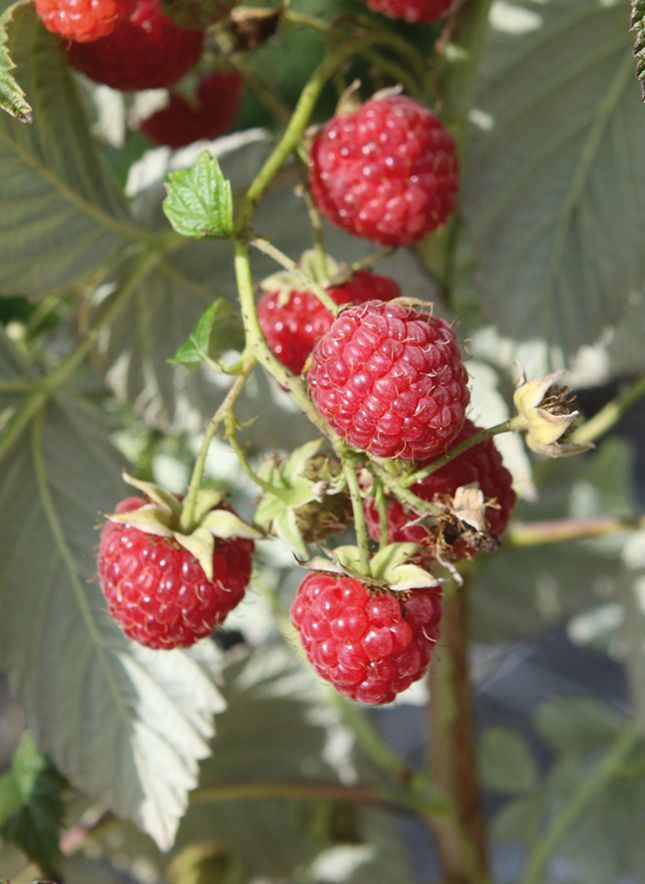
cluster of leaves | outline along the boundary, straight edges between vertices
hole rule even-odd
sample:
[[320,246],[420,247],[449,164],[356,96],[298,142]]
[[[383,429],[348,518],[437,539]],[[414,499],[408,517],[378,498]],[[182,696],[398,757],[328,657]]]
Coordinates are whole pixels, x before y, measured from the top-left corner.
[[[223,389],[213,371],[223,350],[240,346],[229,245],[174,237],[161,211],[163,181],[173,172],[175,202],[187,184],[183,232],[195,233],[194,183],[206,194],[214,167],[189,149],[178,158],[156,150],[132,161],[126,145],[119,158],[91,133],[100,92],[80,92],[59,43],[39,25],[31,4],[1,2],[0,11],[0,138],[0,303],[19,330],[0,331],[0,665],[25,710],[33,739],[47,761],[25,740],[0,785],[1,831],[52,875],[63,865],[67,881],[117,881],[123,868],[189,880],[179,854],[200,843],[228,882],[301,873],[317,881],[388,882],[409,876],[400,840],[381,811],[362,808],[349,818],[332,802],[311,813],[302,800],[248,802],[240,786],[302,776],[381,783],[355,756],[352,733],[281,646],[224,655],[212,644],[159,656],[126,642],[106,618],[94,581],[95,523],[122,493],[119,454],[110,433],[134,417],[152,434],[200,433]],[[465,140],[466,163],[456,249],[443,256],[439,285],[451,280],[451,299],[477,358],[476,385],[491,377],[491,396],[498,404],[507,397],[516,358],[533,374],[567,362],[580,382],[600,380],[643,367],[645,180],[642,159],[645,132],[622,2],[508,0],[494,5]],[[645,698],[640,598],[644,563],[612,541],[581,541],[552,551],[509,550],[486,562],[475,598],[476,635],[484,641],[524,639],[543,624],[613,604],[637,695]],[[612,738],[618,724],[595,730],[581,719],[580,734],[598,733],[597,743],[577,749],[570,731],[553,743],[559,761],[543,787],[525,751],[507,747],[487,766],[489,786],[517,795],[496,826],[499,836],[522,840],[576,782],[591,752]],[[582,463],[558,465],[529,518],[631,514],[635,504],[628,496],[629,452],[613,444]],[[245,430],[245,441],[258,449],[296,447],[310,432],[279,391],[254,376],[238,412],[258,419]],[[258,72],[293,102],[322,48],[320,37],[308,31],[281,35],[254,57]],[[294,190],[295,176],[287,169],[257,212],[255,225],[289,256],[310,246],[306,209]],[[211,145],[236,196],[259,168],[273,141],[269,133],[250,128]],[[432,285],[414,257],[399,253],[384,264],[410,295],[427,297]],[[61,815],[82,834],[97,805],[108,810],[105,825],[92,826],[75,855],[61,860],[57,847]],[[328,230],[328,251],[348,262],[362,256],[369,246]],[[229,196],[218,206],[208,201],[203,238],[231,222]],[[522,794],[494,779],[523,753]],[[640,853],[621,863],[617,845],[603,879],[622,869],[644,874]],[[69,351],[89,356],[106,381],[68,361]],[[564,847],[580,869],[585,867],[576,829]],[[7,852],[0,863],[3,874],[18,873],[25,860]],[[127,197],[107,163],[129,166]],[[614,783],[637,801],[637,787],[627,778]],[[250,98],[242,119],[258,123],[257,106]],[[62,793],[66,782],[90,799],[83,802]],[[601,803],[588,827],[609,819]],[[329,3],[330,17],[357,4]],[[169,861],[139,830],[164,849],[177,844]],[[433,244],[420,255],[437,270]],[[514,462],[527,474],[527,461],[515,449]],[[98,335],[90,329],[107,315]]]

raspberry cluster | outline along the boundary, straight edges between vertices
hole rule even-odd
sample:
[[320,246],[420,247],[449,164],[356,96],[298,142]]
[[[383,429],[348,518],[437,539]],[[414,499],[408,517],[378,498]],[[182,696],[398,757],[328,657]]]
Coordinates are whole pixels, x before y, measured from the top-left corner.
[[466,373],[453,329],[443,320],[409,306],[377,300],[343,310],[315,346],[307,378],[311,399],[333,429],[353,447],[380,457],[398,457],[408,460],[423,460],[437,456],[446,450],[462,428],[469,397]]
[[143,120],[140,125],[140,130],[154,143],[174,148],[179,148],[202,139],[214,139],[228,130],[233,123],[238,109],[243,82],[237,71],[214,71],[201,78],[194,99],[190,100],[179,94],[171,95],[168,105]]
[[453,139],[437,116],[420,104],[403,95],[371,99],[358,110],[332,118],[314,140],[311,150],[311,188],[317,206],[332,222],[351,233],[386,245],[401,246],[413,244],[443,224],[454,209],[459,177],[456,147]]
[[203,31],[181,29],[161,12],[159,0],[136,0],[136,4],[130,15],[118,21],[115,28],[109,35],[90,43],[71,43],[67,50],[70,63],[94,81],[122,91],[129,91],[167,87],[173,84],[191,69],[201,55],[204,37]]
[[[213,554],[213,580],[208,580],[202,568],[193,555],[171,539],[144,532],[135,526],[109,521],[102,528],[98,558],[98,571],[102,590],[108,605],[109,612],[130,638],[150,648],[165,649],[190,646],[210,633],[242,599],[250,579],[254,545],[251,540],[236,538],[217,542]],[[138,510],[148,502],[142,498],[132,497],[119,502],[117,513],[125,513]]]
[[[432,502],[442,502],[447,497],[452,497],[458,488],[474,483],[478,484],[488,504],[486,508],[486,518],[488,533],[497,538],[502,536],[508,524],[516,499],[512,486],[512,476],[503,463],[502,458],[492,439],[488,439],[469,449],[438,470],[412,486],[410,490],[421,499]],[[411,542],[423,546],[432,554],[439,540],[436,526],[430,526],[397,500],[390,497],[387,502],[388,538],[389,542]],[[376,541],[380,538],[379,516],[374,502],[368,499],[364,505],[369,532]],[[461,536],[450,550],[452,558],[461,559],[472,555],[477,551]],[[467,419],[454,441],[453,446],[475,434],[480,429]]]
[[321,572],[312,572],[304,579],[298,590],[291,609],[292,621],[298,632],[308,657],[318,673],[341,693],[367,704],[387,704],[426,672],[439,634],[441,614],[441,595],[437,588],[424,588],[413,590],[401,598],[389,592],[376,592],[357,579]]
[[[294,373],[300,374],[315,343],[331,326],[334,317],[311,291],[293,289],[286,294],[276,291],[267,291],[258,302],[258,315],[262,331],[271,350],[282,363]],[[336,304],[359,304],[372,299],[389,301],[402,295],[399,286],[393,279],[367,271],[359,271],[341,285],[330,287],[328,292]]]

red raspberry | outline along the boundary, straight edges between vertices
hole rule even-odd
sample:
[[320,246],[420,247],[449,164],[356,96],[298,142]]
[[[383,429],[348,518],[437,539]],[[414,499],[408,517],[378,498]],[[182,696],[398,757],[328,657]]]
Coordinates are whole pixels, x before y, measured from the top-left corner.
[[392,18],[420,22],[434,22],[446,14],[453,4],[455,0],[367,0],[369,7],[375,11],[380,12]]
[[[285,302],[281,292],[266,292],[258,302],[258,314],[262,331],[271,350],[284,365],[296,374],[300,374],[315,343],[330,327],[333,317],[313,293],[294,289],[289,293]],[[388,301],[401,296],[400,288],[393,279],[366,271],[358,271],[344,284],[327,289],[336,304],[361,303],[373,299]]]
[[90,44],[73,43],[68,48],[68,56],[71,64],[95,81],[123,91],[168,87],[178,80],[197,62],[201,54],[203,42],[203,32],[198,30],[182,30],[160,12],[159,0],[137,0],[134,10],[130,16],[118,23],[112,34]]
[[439,455],[446,450],[461,428],[469,398],[467,379],[454,332],[446,321],[408,306],[371,301],[364,304],[347,308],[338,315],[327,332],[315,345],[307,378],[312,401],[334,429],[353,447],[381,457],[400,457],[407,460],[421,460]]
[[414,243],[444,223],[453,210],[458,186],[458,161],[455,143],[439,119],[425,107],[405,96],[392,96],[370,100],[357,111],[332,118],[314,141],[311,152],[311,186],[316,205],[332,222],[354,234],[387,245],[402,246]]
[[47,30],[69,40],[80,42],[91,42],[113,33],[118,21],[130,14],[134,6],[135,0],[35,0],[36,11]]
[[400,597],[390,593],[374,593],[364,584],[355,578],[314,571],[306,576],[298,590],[291,609],[292,622],[298,631],[307,655],[319,674],[340,692],[364,703],[377,704],[388,703],[424,674],[430,662],[439,633],[441,614],[441,597],[439,588],[418,588]]
[[[517,499],[512,487],[512,474],[505,468],[501,455],[491,438],[471,448],[437,471],[411,487],[411,491],[422,499],[432,502],[437,496],[453,495],[459,487],[477,482],[486,500],[495,504],[486,508],[486,521],[490,534],[496,537],[502,537]],[[417,514],[406,508],[396,498],[387,501],[388,537],[390,542],[411,542],[426,546],[433,546],[436,536],[434,529],[419,522]],[[379,516],[373,501],[368,500],[365,505],[366,517],[371,537],[380,540]],[[481,430],[467,418],[461,431],[451,444],[455,445]],[[461,539],[451,548],[455,558],[460,559],[474,554],[475,550]]]
[[195,99],[190,100],[179,94],[172,95],[167,106],[152,114],[141,122],[140,128],[152,142],[174,148],[178,148],[202,139],[213,139],[224,133],[231,127],[237,113],[243,81],[236,71],[214,71],[204,76],[200,81]]
[[[254,545],[251,540],[236,538],[227,541],[217,540],[213,556],[214,579],[209,582],[194,556],[171,539],[147,533],[126,524],[107,521],[102,530],[98,558],[98,570],[102,590],[108,604],[109,612],[129,637],[150,648],[165,649],[190,646],[210,633],[242,599],[250,578]],[[116,511],[122,513],[138,509],[148,501],[132,496],[120,502]]]

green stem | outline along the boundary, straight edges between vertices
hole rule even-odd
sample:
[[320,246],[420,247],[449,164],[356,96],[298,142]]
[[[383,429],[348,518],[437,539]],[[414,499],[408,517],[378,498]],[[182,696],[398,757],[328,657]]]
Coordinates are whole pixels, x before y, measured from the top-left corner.
[[314,294],[327,310],[335,316],[338,311],[338,306],[327,292],[324,287],[320,285],[308,274],[302,271],[297,263],[268,241],[261,238],[256,238],[250,241],[250,245],[269,257],[285,269],[308,290]]
[[636,531],[645,529],[645,516],[634,516],[630,517],[604,517],[576,520],[572,519],[552,520],[522,524],[518,523],[512,524],[505,536],[505,541],[512,546],[522,547],[562,542],[577,539],[582,539],[602,536],[629,531]]
[[589,444],[612,429],[625,413],[641,398],[645,396],[645,376],[630,384],[624,387],[614,399],[606,405],[595,415],[571,433],[570,440],[578,444]]
[[242,468],[248,477],[260,488],[268,493],[277,494],[278,490],[269,483],[265,481],[254,471],[249,462],[245,452],[237,436],[236,419],[233,409],[230,407],[225,416],[225,432],[227,440],[235,453]]
[[152,269],[163,257],[163,252],[146,250],[137,262],[131,275],[126,283],[113,297],[92,328],[86,332],[78,345],[63,361],[58,367],[39,382],[34,383],[32,392],[12,416],[7,425],[0,441],[0,460],[4,457],[22,431],[62,385],[68,381],[93,348],[100,330],[106,325],[112,322]]
[[400,484],[406,488],[421,481],[443,467],[468,450],[484,441],[502,433],[518,431],[525,429],[524,420],[516,416],[492,427],[479,431],[466,439],[427,466],[401,479]]
[[[239,231],[243,233],[248,230],[254,210],[279,170],[291,153],[297,150],[319,97],[328,80],[340,66],[357,52],[373,44],[384,43],[392,43],[392,35],[377,33],[366,33],[358,37],[345,41],[331,52],[314,72],[302,91],[290,120],[280,140],[252,182],[240,206],[237,225]],[[404,44],[409,55],[409,45],[397,38],[395,42]]]
[[290,8],[286,8],[282,15],[282,20],[286,23],[297,26],[307,27],[325,34],[329,29],[329,25],[324,19]]
[[359,565],[361,573],[367,577],[370,573],[369,568],[369,539],[361,494],[356,473],[356,467],[353,458],[347,456],[347,452],[343,458],[340,452],[343,465],[343,469],[352,505],[354,520],[354,526],[359,552]]
[[211,418],[205,432],[200,449],[193,470],[189,486],[182,508],[180,519],[180,529],[185,533],[189,533],[193,530],[195,509],[199,492],[202,484],[205,465],[210,446],[220,424],[226,416],[239,396],[247,380],[255,365],[254,358],[243,357],[243,368],[229,389],[226,395]]
[[378,52],[374,50],[367,50],[362,53],[366,60],[372,64],[377,70],[385,74],[404,88],[407,95],[420,100],[424,99],[424,87],[408,72],[404,66],[389,58],[385,58]]
[[375,494],[374,498],[379,518],[379,542],[380,548],[384,548],[389,543],[388,530],[388,521],[386,500],[384,488],[382,482],[377,478],[375,478]]
[[520,884],[542,884],[545,879],[545,870],[555,850],[587,808],[592,806],[596,798],[621,767],[624,761],[641,739],[641,732],[637,722],[630,722],[624,728],[602,759],[592,772],[585,777],[580,788],[573,792],[562,810],[551,823],[530,854]]

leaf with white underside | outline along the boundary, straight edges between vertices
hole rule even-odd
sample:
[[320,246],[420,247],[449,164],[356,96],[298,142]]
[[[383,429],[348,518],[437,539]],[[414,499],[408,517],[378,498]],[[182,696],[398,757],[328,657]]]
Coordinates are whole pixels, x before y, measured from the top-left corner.
[[85,279],[127,242],[144,239],[146,234],[130,222],[125,202],[93,142],[62,43],[44,29],[31,3],[15,9],[7,35],[6,49],[19,72],[21,85],[33,110],[33,124],[27,127],[5,113],[0,115],[0,269],[0,291],[23,294],[39,298]]
[[3,457],[0,484],[0,591],[4,613],[0,623],[0,667],[8,673],[12,689],[24,708],[37,745],[77,787],[121,816],[132,819],[165,849],[171,845],[198,775],[198,761],[208,755],[214,715],[224,704],[215,685],[218,660],[216,647],[205,641],[189,651],[154,652],[127,641],[108,617],[96,577],[97,526],[126,490],[119,477],[119,467],[99,415],[80,400],[60,396],[33,419]]
[[[632,294],[641,289],[645,273],[645,165],[643,161],[645,122],[634,74],[624,0],[600,2],[585,0],[501,0],[492,6],[490,32],[485,49],[474,108],[462,197],[476,269],[476,284],[486,316],[505,334],[519,340],[543,338],[566,356],[595,341],[625,310]],[[571,50],[583,46],[584,53]]]
[[8,32],[11,27],[15,14],[20,7],[24,7],[24,1],[11,5],[0,17],[0,108],[23,123],[31,123],[31,109],[25,97],[24,91],[16,80],[14,75],[15,65],[7,48]]

